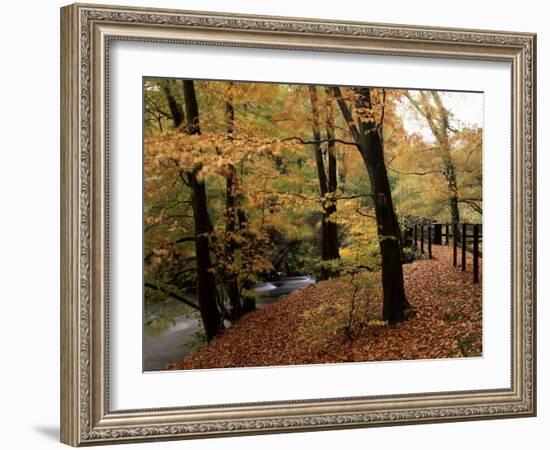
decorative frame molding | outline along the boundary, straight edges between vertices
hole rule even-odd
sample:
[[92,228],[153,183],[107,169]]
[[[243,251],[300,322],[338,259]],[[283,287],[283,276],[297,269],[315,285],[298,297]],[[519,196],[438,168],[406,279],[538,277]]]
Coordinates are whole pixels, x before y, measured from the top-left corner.
[[[134,441],[317,430],[337,428],[528,416],[536,414],[535,263],[535,178],[535,132],[536,38],[534,34],[317,20],[74,4],[61,9],[61,293],[61,440],[73,446]],[[512,385],[510,389],[315,400],[132,411],[110,411],[108,405],[108,272],[107,267],[108,187],[108,117],[107,102],[109,42],[113,40],[127,40],[208,44],[213,45],[442,58],[508,61],[512,67],[512,199]]]

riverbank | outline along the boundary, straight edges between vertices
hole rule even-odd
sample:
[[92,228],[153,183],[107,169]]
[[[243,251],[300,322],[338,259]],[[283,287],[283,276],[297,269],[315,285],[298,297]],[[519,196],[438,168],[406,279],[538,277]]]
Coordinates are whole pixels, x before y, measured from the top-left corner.
[[[197,350],[196,346],[203,345],[201,337],[204,333],[202,323],[199,315],[177,314],[172,324],[167,328],[157,333],[145,333],[143,337],[143,371],[149,371],[164,370],[167,365],[173,361],[185,358]],[[292,276],[264,282],[255,286],[253,290],[257,293],[256,308],[261,309],[273,304],[292,292],[315,283],[316,281],[314,277],[308,275],[304,276]],[[177,301],[161,306],[170,314],[182,307]]]
[[168,365],[169,370],[307,364],[480,356],[482,351],[482,283],[472,284],[470,271],[464,272],[452,266],[452,251],[450,247],[433,246],[433,259],[420,260],[404,266],[405,287],[409,302],[417,307],[417,314],[405,322],[390,327],[379,320],[381,316],[381,295],[377,273],[364,273],[321,282],[294,292],[276,303],[245,316],[223,334],[195,353]]

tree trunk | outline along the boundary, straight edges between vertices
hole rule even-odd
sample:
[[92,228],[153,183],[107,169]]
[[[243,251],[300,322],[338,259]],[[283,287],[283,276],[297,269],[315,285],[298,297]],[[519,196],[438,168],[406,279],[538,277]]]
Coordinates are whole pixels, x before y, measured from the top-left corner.
[[[459,199],[458,192],[458,186],[455,167],[450,148],[448,131],[449,129],[449,115],[439,95],[436,91],[430,91],[430,95],[424,91],[420,91],[420,100],[416,100],[408,93],[405,94],[418,113],[425,118],[439,146],[439,151],[442,161],[442,173],[446,180],[449,193],[449,203],[451,223],[456,225],[459,230],[460,216],[458,204]],[[430,101],[430,96],[433,101],[433,105]],[[460,237],[460,230],[458,232],[458,237]]]
[[[248,222],[244,209],[242,206],[243,203],[242,194],[237,195],[237,210],[238,228],[243,237],[247,237]],[[241,315],[247,314],[256,310],[256,298],[252,295],[246,294],[241,296],[242,298]],[[241,290],[249,291],[253,288],[253,284],[249,277],[245,277],[241,284]],[[250,239],[254,239],[251,236]]]
[[188,173],[188,180],[192,193],[192,202],[195,227],[195,250],[197,259],[196,263],[197,269],[197,294],[200,311],[208,342],[209,342],[223,330],[223,321],[222,316],[218,308],[215,288],[216,284],[214,276],[211,270],[212,266],[210,256],[209,234],[211,230],[211,224],[207,209],[206,187],[204,181],[200,181],[197,177],[198,170]]
[[[212,266],[210,255],[209,235],[212,230],[212,226],[208,211],[208,206],[205,183],[202,177],[198,177],[200,166],[187,174],[187,178],[192,194],[192,202],[195,227],[195,249],[197,261],[197,294],[200,311],[208,342],[209,342],[223,330],[223,317],[218,307],[215,278],[211,270]],[[193,80],[183,80],[185,109],[186,113],[186,133],[191,134],[200,134],[200,123],[199,112]]]
[[[327,87],[326,92],[327,98],[325,126],[328,142],[328,182],[327,191],[331,197],[330,203],[326,209],[326,217],[328,241],[327,244],[327,252],[329,259],[340,259],[339,249],[338,226],[334,219],[337,212],[336,193],[338,185],[337,174],[337,164],[335,134],[334,113],[334,106]],[[334,220],[329,220],[331,218]]]
[[[399,228],[393,205],[392,197],[384,157],[383,143],[378,131],[376,122],[370,121],[365,121],[359,118],[355,124],[350,110],[343,98],[339,88],[333,88],[334,92],[343,116],[350,129],[366,167],[370,182],[375,210],[379,243],[382,263],[383,311],[383,319],[392,324],[406,319],[410,311],[404,288],[403,272],[400,251]],[[372,110],[371,95],[370,88],[355,89],[356,96],[356,106],[358,110]]]
[[406,248],[405,236],[403,232],[399,223],[399,220],[397,216],[397,213],[394,212],[395,216],[395,220],[397,224],[398,236],[400,251],[400,255],[402,263],[404,263],[409,262],[409,261],[404,251],[405,246]]
[[383,305],[383,319],[391,323],[397,322],[404,319],[403,314],[409,305],[405,294],[399,240],[399,228],[393,208],[393,204],[385,164],[382,144],[377,132],[367,132],[366,137],[367,145],[365,151],[361,151],[365,164],[371,169],[368,169],[369,177],[373,190],[379,242],[382,261],[382,280],[384,300]]
[[[239,195],[240,191],[239,182],[236,167],[232,164],[227,165],[226,186],[226,193],[225,230],[226,234],[225,253],[226,260],[230,267],[234,265],[237,246],[235,240],[235,234],[237,231],[237,223],[240,219],[239,214],[245,215],[241,206],[242,200],[242,195]],[[226,287],[230,301],[231,315],[232,321],[238,320],[242,315],[255,309],[255,299],[249,299],[244,306],[241,297],[241,290],[238,273],[232,268],[225,270],[224,277]],[[232,100],[227,100],[225,106],[227,132],[230,137],[234,133],[235,119],[235,112]]]
[[196,134],[200,134],[200,121],[198,105],[194,84],[194,80],[182,80],[184,96],[184,100],[186,121],[186,132],[191,135]]
[[165,94],[170,112],[173,123],[174,128],[177,129],[183,123],[184,119],[183,110],[181,105],[177,101],[174,94],[173,89],[174,87],[173,80],[163,80],[162,84],[162,88]]
[[[337,209],[335,196],[337,187],[337,167],[335,150],[334,131],[334,119],[328,107],[327,111],[325,125],[328,141],[328,178],[325,168],[323,153],[320,141],[321,137],[320,115],[319,100],[316,86],[308,86],[312,110],[312,128],[313,140],[318,141],[313,144],[318,176],[320,192],[322,201],[321,244],[321,258],[323,262],[334,260],[340,258],[339,252],[337,224],[333,220]],[[321,265],[320,275],[320,279],[327,279],[338,275],[338,271],[331,269],[325,265]]]
[[[456,225],[456,229],[459,230],[460,217],[459,208],[458,190],[455,172],[454,164],[449,156],[448,160],[445,163],[446,170],[445,171],[445,177],[447,181],[449,192],[450,192],[449,203],[451,219],[451,223]],[[460,239],[460,231],[458,231],[458,239]]]
[[[235,261],[235,254],[238,248],[235,238],[235,234],[238,230],[242,232],[247,226],[245,213],[242,206],[243,198],[239,184],[239,179],[236,168],[233,164],[228,164],[227,168],[226,183],[226,199],[225,226],[226,238],[224,251],[226,260],[230,268],[224,270],[224,281],[230,302],[230,310],[231,320],[235,322],[244,315],[255,310],[256,306],[254,297],[245,295],[244,298],[241,294],[243,288],[248,290],[252,287],[250,281],[246,279],[241,282],[239,279],[239,274],[232,268]],[[227,134],[231,137],[234,132],[235,116],[235,109],[230,98],[225,105]]]
[[235,213],[236,205],[235,193],[236,187],[236,171],[233,165],[229,165],[227,169],[228,173],[226,177],[226,200],[225,223],[225,256],[226,264],[230,267],[224,269],[224,279],[230,302],[231,316],[232,322],[237,320],[242,316],[241,305],[240,292],[237,273],[235,273],[233,267],[235,260],[235,253],[236,247],[235,243],[236,221]]

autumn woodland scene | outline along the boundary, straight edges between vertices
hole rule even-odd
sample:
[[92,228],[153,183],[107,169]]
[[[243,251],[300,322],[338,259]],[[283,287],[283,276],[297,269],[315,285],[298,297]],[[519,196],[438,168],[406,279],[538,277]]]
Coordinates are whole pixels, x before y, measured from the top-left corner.
[[144,158],[143,235],[143,367],[144,371],[227,368],[472,357],[482,356],[482,177],[483,93],[390,88],[152,78],[143,78]]

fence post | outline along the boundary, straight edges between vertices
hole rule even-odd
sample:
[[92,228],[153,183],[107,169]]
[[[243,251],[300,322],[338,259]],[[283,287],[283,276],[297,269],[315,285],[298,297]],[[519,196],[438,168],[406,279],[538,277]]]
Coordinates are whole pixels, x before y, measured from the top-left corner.
[[458,244],[457,235],[457,226],[459,226],[455,223],[454,222],[452,227],[453,229],[453,266],[457,267],[457,248]]
[[424,254],[424,227],[422,224],[420,227],[420,234],[421,250],[421,254]]
[[478,284],[479,280],[479,225],[475,224],[473,227],[473,282]]
[[428,226],[428,255],[431,260],[432,256],[432,235],[431,237],[432,230],[432,226]]
[[449,226],[447,223],[445,226],[445,245],[448,245],[449,243]]
[[466,253],[467,233],[467,226],[464,222],[462,225],[462,235],[461,239],[462,239],[461,245],[462,255],[462,271],[466,271]]
[[442,245],[442,224],[437,224],[433,225],[433,244],[436,245]]

